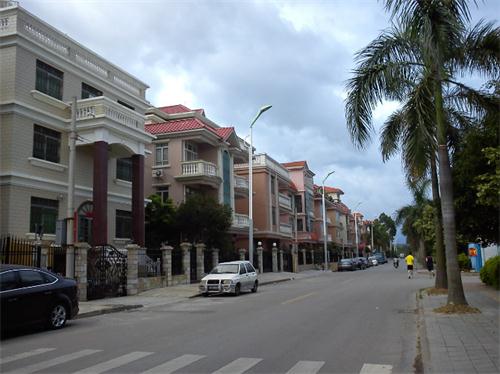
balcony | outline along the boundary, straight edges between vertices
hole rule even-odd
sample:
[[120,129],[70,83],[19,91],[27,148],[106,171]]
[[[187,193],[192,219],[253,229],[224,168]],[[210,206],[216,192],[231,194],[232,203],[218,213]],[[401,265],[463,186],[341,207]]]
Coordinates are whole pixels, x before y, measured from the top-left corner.
[[233,217],[233,221],[232,226],[236,228],[248,228],[249,226],[249,218],[247,215],[237,214],[235,213]]
[[183,183],[188,184],[192,184],[207,185],[211,187],[216,188],[220,185],[221,179],[218,174],[218,169],[216,164],[202,160],[197,160],[193,161],[186,161],[181,163],[181,175],[175,176],[175,179]]
[[93,122],[100,119],[109,121],[119,125],[123,125],[130,128],[143,130],[144,126],[145,117],[142,115],[111,100],[106,97],[97,97],[77,101],[77,111],[76,113],[77,127]]
[[234,179],[234,187],[235,197],[248,197],[249,189],[249,182],[246,178],[239,176],[235,176]]
[[297,236],[298,241],[317,241],[318,239],[318,237],[316,233],[312,232],[299,232],[298,231]]
[[280,223],[280,228],[279,226],[280,233],[285,235],[290,236],[292,235],[292,225],[284,223]]
[[279,194],[279,206],[290,211],[292,211],[292,201],[290,197],[284,194],[280,193]]

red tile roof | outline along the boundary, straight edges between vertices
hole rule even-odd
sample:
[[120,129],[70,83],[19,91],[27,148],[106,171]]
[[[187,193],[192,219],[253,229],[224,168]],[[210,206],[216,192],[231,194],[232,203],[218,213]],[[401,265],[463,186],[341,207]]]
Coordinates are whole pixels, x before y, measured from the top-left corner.
[[159,110],[168,114],[175,114],[180,113],[191,112],[192,110],[183,105],[179,104],[176,105],[161,107],[158,108]]
[[282,163],[283,166],[288,167],[293,167],[302,166],[302,167],[306,166],[306,161],[296,161],[294,162]]
[[234,127],[227,127],[223,128],[220,128],[216,129],[217,132],[221,138],[225,141],[229,138],[229,137],[234,131]]
[[147,124],[145,126],[145,130],[153,135],[180,132],[199,129],[205,129],[216,135],[223,140],[226,141],[229,137],[234,131],[234,127],[220,128],[214,128],[207,125],[198,119],[193,117],[194,118],[177,119],[159,123]]
[[344,194],[344,192],[340,189],[338,188],[325,186],[325,192],[328,193],[333,193]]

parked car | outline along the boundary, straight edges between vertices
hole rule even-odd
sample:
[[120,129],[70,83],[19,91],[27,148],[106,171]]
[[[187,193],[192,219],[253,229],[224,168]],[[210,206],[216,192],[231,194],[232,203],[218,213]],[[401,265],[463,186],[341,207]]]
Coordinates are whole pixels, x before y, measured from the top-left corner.
[[379,264],[382,264],[387,263],[387,260],[384,254],[380,253],[377,253],[373,256],[375,256]]
[[358,269],[362,270],[366,269],[366,265],[364,261],[364,258],[360,257],[356,257],[352,259],[355,264],[356,265]]
[[368,261],[372,263],[372,266],[376,266],[378,265],[378,261],[376,257],[374,256],[369,256],[368,259]]
[[77,293],[77,285],[75,280],[65,278],[52,272],[37,268],[18,265],[0,264],[0,293],[1,315],[1,328],[7,330],[24,325],[45,324],[50,328],[57,329],[64,327],[67,321],[74,318],[78,313],[79,309]]
[[211,294],[230,293],[238,296],[241,291],[246,291],[257,292],[259,282],[256,270],[249,261],[234,261],[232,262],[226,262],[218,264],[209,274],[202,279],[199,288],[200,292],[205,296]]
[[370,260],[369,262],[367,257],[362,257],[362,260],[365,264],[367,269],[368,268],[373,266],[373,265],[371,261]]
[[356,270],[356,266],[352,260],[353,259],[341,259],[338,264],[338,272],[347,270],[352,271]]

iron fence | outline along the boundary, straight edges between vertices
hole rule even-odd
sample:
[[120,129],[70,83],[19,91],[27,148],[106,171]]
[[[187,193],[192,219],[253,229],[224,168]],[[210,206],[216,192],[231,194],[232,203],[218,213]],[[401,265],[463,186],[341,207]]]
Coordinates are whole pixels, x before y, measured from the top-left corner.
[[138,277],[155,277],[160,276],[164,274],[163,267],[163,259],[161,250],[148,249],[146,252],[139,253],[138,262]]
[[181,249],[173,249],[172,252],[172,275],[181,275],[184,273],[183,268],[183,254]]

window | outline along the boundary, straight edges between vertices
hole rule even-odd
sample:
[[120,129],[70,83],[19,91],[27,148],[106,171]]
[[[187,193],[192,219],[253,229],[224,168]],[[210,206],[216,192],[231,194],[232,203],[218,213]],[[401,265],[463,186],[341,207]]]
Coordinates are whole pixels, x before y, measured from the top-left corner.
[[57,99],[62,100],[63,77],[63,73],[57,69],[41,61],[37,60],[36,65],[36,90],[44,93]]
[[304,231],[303,228],[303,221],[302,219],[298,219],[297,222],[297,231]]
[[184,161],[193,161],[198,159],[198,151],[196,143],[186,142],[184,144]]
[[44,233],[55,234],[56,228],[56,222],[58,214],[58,200],[53,200],[35,197],[31,197],[30,225],[30,231],[35,233],[35,225],[37,224],[42,225]]
[[190,187],[186,186],[185,187],[185,202],[190,197],[196,194],[197,192],[196,190]]
[[276,208],[274,207],[272,207],[272,225],[276,225]]
[[239,274],[246,274],[247,272],[245,267],[244,264],[240,264],[240,267]]
[[103,96],[102,91],[99,90],[87,84],[82,82],[81,96],[83,100],[84,99],[96,97]]
[[122,159],[117,159],[117,165],[116,178],[119,179],[132,182],[132,159],[130,158],[120,158]]
[[132,218],[131,212],[119,210],[116,210],[116,219],[115,224],[116,222],[115,229],[117,238],[131,238]]
[[156,151],[155,164],[158,165],[167,165],[169,164],[168,155],[168,143],[162,143],[160,144],[156,144]]
[[56,163],[59,163],[60,157],[61,133],[38,125],[34,125],[33,152],[33,157]]
[[18,288],[17,276],[15,271],[8,271],[1,274],[0,275],[0,291],[4,291],[11,290],[17,288]]
[[19,273],[21,283],[21,287],[29,287],[39,285],[47,284],[53,282],[53,280],[51,280],[41,272],[28,270],[20,270]]
[[252,273],[256,271],[255,270],[253,266],[249,263],[245,263],[245,266],[248,273]]
[[163,187],[158,187],[157,192],[157,196],[158,194],[161,198],[162,203],[166,203],[169,197],[169,187],[167,186],[161,186]]
[[296,195],[298,196],[295,196],[295,204],[297,213],[302,213],[303,211],[302,203],[302,199],[300,195]]
[[275,195],[275,182],[276,180],[274,176],[271,176],[271,194],[274,195]]
[[132,110],[135,110],[135,108],[129,104],[126,103],[120,100],[117,100],[117,101],[119,104]]

